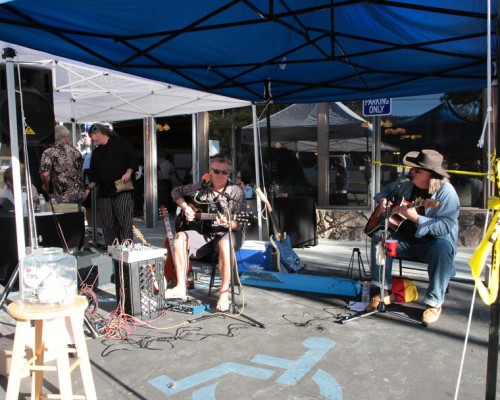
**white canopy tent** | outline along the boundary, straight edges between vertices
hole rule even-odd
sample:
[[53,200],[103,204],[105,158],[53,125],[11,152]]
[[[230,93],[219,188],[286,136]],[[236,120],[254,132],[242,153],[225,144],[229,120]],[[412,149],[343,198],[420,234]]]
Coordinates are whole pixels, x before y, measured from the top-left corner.
[[[368,150],[367,147],[367,140],[364,138],[340,139],[331,139],[329,142],[329,150],[332,152],[341,152],[345,153],[358,152],[371,152],[372,148],[373,140],[370,136],[368,139]],[[317,151],[317,142],[311,141],[298,141],[292,142],[282,143],[282,145],[290,150],[298,152],[313,152]],[[391,145],[387,143],[381,142],[381,151],[399,151],[398,147]]]
[[[150,120],[147,125],[149,133],[148,140],[144,142],[144,154],[146,173],[145,192],[146,204],[145,217],[150,226],[156,226],[157,217],[156,162],[157,158],[155,141],[156,133],[154,118],[187,114],[192,114],[195,122],[194,114],[215,110],[248,106],[249,102],[218,95],[210,94],[165,83],[137,77],[66,59],[5,42],[0,42],[1,49],[10,48],[15,49],[14,68],[19,64],[51,68],[52,74],[53,95],[55,120],[60,122],[73,123],[73,142],[76,142],[76,124],[90,122],[110,122],[137,119]],[[24,228],[21,220],[16,224],[19,247],[24,255]],[[195,131],[197,126],[193,121],[193,138],[198,140],[199,136]],[[18,154],[17,146],[12,146],[12,155]]]
[[166,83],[154,81],[66,59],[16,45],[0,41],[1,49],[8,47],[13,48],[16,52],[15,62],[51,68],[53,72],[54,102],[55,120],[63,122],[76,122],[82,123],[95,121],[108,122],[137,119],[148,117],[161,117],[195,113],[207,111],[248,106],[249,102],[180,87]]

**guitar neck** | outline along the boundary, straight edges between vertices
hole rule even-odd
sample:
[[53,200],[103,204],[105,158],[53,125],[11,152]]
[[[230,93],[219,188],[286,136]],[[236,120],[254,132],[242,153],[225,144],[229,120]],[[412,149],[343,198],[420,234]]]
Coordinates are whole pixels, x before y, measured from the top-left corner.
[[281,239],[281,233],[280,229],[271,205],[267,198],[260,188],[257,187],[255,190],[258,195],[265,204],[269,214],[273,227],[276,236],[280,241]]
[[162,208],[161,210],[163,218],[164,227],[166,236],[165,243],[165,247],[168,249],[169,253],[172,253],[173,230],[172,232],[170,225],[168,212],[164,209]]
[[424,201],[420,201],[418,202],[414,202],[407,205],[402,205],[391,208],[391,214],[395,214],[399,213],[402,208],[405,207],[410,208],[414,208],[419,207],[424,205]]
[[215,213],[208,213],[198,212],[200,213],[196,213],[196,219],[199,220],[205,220],[214,221],[216,220],[218,215]]

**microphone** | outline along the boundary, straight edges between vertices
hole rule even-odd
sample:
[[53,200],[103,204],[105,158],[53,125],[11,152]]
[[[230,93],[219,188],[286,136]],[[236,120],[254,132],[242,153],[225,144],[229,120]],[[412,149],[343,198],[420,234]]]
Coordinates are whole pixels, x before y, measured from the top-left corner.
[[206,173],[202,176],[201,181],[201,185],[200,190],[198,190],[195,194],[195,198],[202,192],[206,191],[208,188],[208,184],[209,184],[211,179],[211,175],[208,173]]
[[206,173],[202,176],[201,181],[201,190],[203,190],[207,189],[208,185],[209,184],[211,179],[211,175],[208,173]]
[[404,184],[409,182],[412,180],[408,177],[404,177],[406,178],[401,179],[398,183],[394,188],[390,194],[387,198],[388,199],[389,199],[393,204],[395,200],[394,197],[399,188]]
[[411,181],[412,180],[408,177],[405,178],[399,181],[398,185],[396,186],[399,187],[403,184]]

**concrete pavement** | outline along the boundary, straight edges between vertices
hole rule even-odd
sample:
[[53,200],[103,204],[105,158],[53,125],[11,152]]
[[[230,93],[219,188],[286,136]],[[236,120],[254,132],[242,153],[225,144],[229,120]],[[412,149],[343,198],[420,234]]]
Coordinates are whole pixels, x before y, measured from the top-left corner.
[[[477,297],[472,304],[473,285],[467,282],[469,277],[467,261],[474,249],[460,248],[457,264],[460,280],[451,283],[440,320],[427,328],[384,313],[341,324],[342,317],[352,313],[346,306],[351,299],[304,292],[280,291],[244,286],[235,301],[243,306],[243,315],[215,313],[216,296],[208,297],[208,268],[201,268],[190,295],[212,308],[194,315],[169,310],[157,318],[145,321],[120,319],[125,322],[121,339],[109,335],[87,340],[96,388],[99,399],[260,399],[453,399],[461,371],[458,399],[483,399],[485,393],[488,346],[489,308]],[[339,242],[321,239],[318,246],[295,250],[308,267],[302,273],[324,276],[328,279],[345,278],[353,248],[359,248],[367,272],[368,267],[364,242]],[[109,318],[110,312],[117,311],[113,284],[102,284],[95,292],[98,298],[97,317]],[[15,328],[12,319],[1,310],[0,349],[11,349]],[[151,244],[162,246],[164,239],[163,228],[149,229],[141,227],[142,233]],[[417,302],[393,306],[393,310],[408,315],[420,315],[424,307]],[[83,393],[81,378],[75,370],[72,375],[75,393]],[[45,387],[54,390],[58,383],[54,373],[47,373]],[[473,305],[472,320],[467,346],[464,351],[464,342],[471,305]],[[23,379],[21,399],[29,396],[30,379]],[[416,281],[416,285],[422,297],[427,283]],[[6,389],[6,378],[0,378],[0,397]],[[353,278],[358,279],[357,259]],[[252,319],[264,324],[264,328],[254,324]],[[462,352],[466,360],[461,368]]]

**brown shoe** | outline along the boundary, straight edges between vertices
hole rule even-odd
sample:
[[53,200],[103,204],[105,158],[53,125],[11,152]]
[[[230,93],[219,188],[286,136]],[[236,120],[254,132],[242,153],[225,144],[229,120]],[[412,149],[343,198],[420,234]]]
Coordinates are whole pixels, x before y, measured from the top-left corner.
[[[369,312],[374,310],[377,309],[380,303],[380,295],[374,295],[370,300],[370,301],[365,309],[365,311]],[[396,300],[394,295],[393,294],[389,295],[386,291],[386,295],[384,298],[384,303],[387,305],[395,303]]]
[[426,310],[424,312],[422,317],[422,321],[424,324],[428,324],[436,322],[439,319],[442,309],[441,307],[437,308],[435,307],[427,306]]

